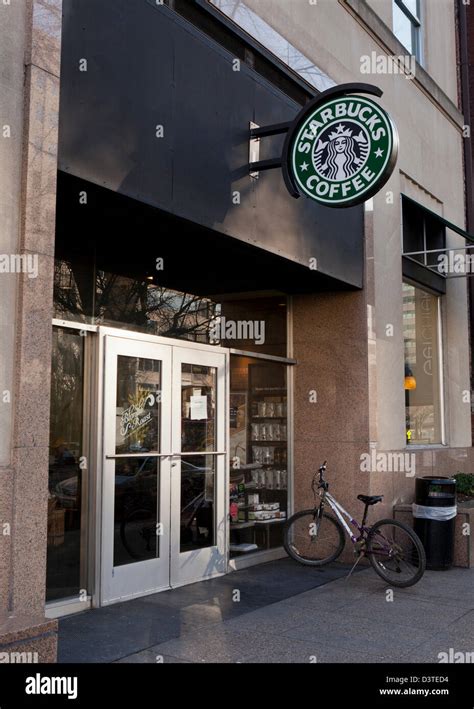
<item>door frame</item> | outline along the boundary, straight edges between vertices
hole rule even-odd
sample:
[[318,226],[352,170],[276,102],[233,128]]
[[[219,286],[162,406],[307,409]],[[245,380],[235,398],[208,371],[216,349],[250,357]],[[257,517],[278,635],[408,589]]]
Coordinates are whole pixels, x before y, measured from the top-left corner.
[[[125,600],[169,588],[170,558],[168,552],[171,532],[170,517],[171,510],[169,504],[170,494],[171,458],[169,454],[172,419],[170,415],[172,403],[172,347],[168,345],[159,345],[125,337],[106,336],[105,346],[104,391],[104,413],[109,413],[103,424],[102,488],[104,504],[102,508],[101,593],[103,605]],[[115,473],[116,465],[125,454],[116,454],[116,401],[118,362],[120,356],[160,361],[160,390],[167,405],[159,413],[159,449],[148,453],[158,465],[157,484],[157,521],[163,525],[163,535],[159,538],[160,556],[115,566],[114,559],[116,532],[114,515],[116,502]],[[140,460],[149,457],[142,453]]]
[[[91,562],[92,608],[111,604],[104,598],[103,577],[105,561],[102,557],[103,541],[103,502],[104,478],[103,463],[105,454],[104,445],[105,366],[106,360],[105,344],[107,336],[153,344],[192,350],[223,354],[225,358],[224,415],[224,443],[225,447],[224,464],[224,493],[228,492],[229,480],[228,452],[229,448],[229,431],[228,410],[230,383],[230,349],[222,347],[197,343],[105,326],[99,326],[93,329],[97,332],[94,387],[95,395],[95,414],[92,426],[96,423],[96,433],[95,440],[91,441],[91,455],[96,473],[93,498],[91,502],[93,512],[90,517],[91,521],[90,530],[92,542],[90,546],[93,556]],[[213,575],[218,576],[226,574],[229,569],[229,537],[228,516],[225,512],[227,498],[224,498],[224,570]],[[156,592],[156,589],[139,594],[145,596]]]
[[[186,552],[180,552],[180,539],[176,527],[179,522],[178,518],[171,520],[171,526],[175,525],[175,533],[171,535],[170,574],[170,587],[174,588],[201,580],[223,575],[228,569],[227,515],[228,503],[227,458],[228,454],[227,439],[227,362],[224,352],[193,349],[194,359],[188,348],[175,348],[173,352],[173,377],[172,390],[181,411],[182,364],[193,364],[216,368],[216,405],[215,415],[216,433],[214,451],[207,454],[214,457],[215,521],[222,520],[221,524],[214,524],[215,545],[198,550],[194,549]],[[171,508],[178,517],[181,508],[178,499],[181,495],[181,464],[191,453],[185,452],[180,455],[183,418],[178,414],[179,426],[173,426],[171,447],[174,455],[172,465],[176,470],[171,472]],[[201,573],[204,565],[213,565],[216,570],[211,573]],[[219,382],[219,368],[223,373],[223,382]],[[217,563],[212,563],[217,549],[218,557]],[[222,386],[224,393],[221,397],[217,396]],[[206,452],[195,454],[205,456]]]

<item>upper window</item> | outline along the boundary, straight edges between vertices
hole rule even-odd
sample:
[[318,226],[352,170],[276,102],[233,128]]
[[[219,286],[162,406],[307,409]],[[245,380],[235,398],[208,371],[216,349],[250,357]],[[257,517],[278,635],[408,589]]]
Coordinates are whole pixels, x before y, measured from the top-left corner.
[[421,63],[421,32],[420,9],[420,0],[393,0],[393,31],[395,35],[408,51],[412,55]]

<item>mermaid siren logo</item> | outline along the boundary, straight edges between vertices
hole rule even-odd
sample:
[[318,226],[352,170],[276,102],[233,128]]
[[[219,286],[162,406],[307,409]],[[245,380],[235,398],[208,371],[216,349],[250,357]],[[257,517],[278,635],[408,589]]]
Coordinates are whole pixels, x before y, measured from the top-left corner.
[[329,180],[346,180],[353,177],[361,165],[365,163],[369,150],[369,143],[367,137],[361,129],[358,135],[353,136],[353,126],[347,123],[340,123],[335,130],[329,133],[327,142],[323,135],[317,143],[314,153],[314,161],[317,171]]
[[389,178],[395,166],[398,152],[398,137],[396,127],[386,112],[371,99],[354,94],[347,95],[349,86],[363,93],[370,93],[380,96],[382,92],[378,88],[367,85],[345,85],[329,90],[303,108],[289,129],[284,149],[283,172],[288,189],[294,197],[304,195],[316,201],[331,207],[349,207],[365,201],[378,192]]

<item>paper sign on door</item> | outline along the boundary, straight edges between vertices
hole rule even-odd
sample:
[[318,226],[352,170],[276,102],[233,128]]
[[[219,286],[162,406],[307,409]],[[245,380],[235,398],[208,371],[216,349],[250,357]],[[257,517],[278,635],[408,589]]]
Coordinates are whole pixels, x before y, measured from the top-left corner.
[[191,406],[190,415],[191,420],[198,420],[207,419],[207,395],[197,395],[195,396],[191,396],[190,399]]

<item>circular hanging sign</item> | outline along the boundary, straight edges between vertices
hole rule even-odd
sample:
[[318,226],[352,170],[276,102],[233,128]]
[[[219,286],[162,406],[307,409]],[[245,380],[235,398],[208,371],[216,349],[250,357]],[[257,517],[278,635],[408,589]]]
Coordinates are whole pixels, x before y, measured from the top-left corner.
[[354,95],[346,95],[325,101],[308,112],[307,108],[303,110],[290,131],[287,153],[287,168],[290,179],[298,193],[331,207],[349,207],[365,201],[379,191],[389,178],[395,166],[398,150],[398,134],[395,126],[386,112],[371,99]]

